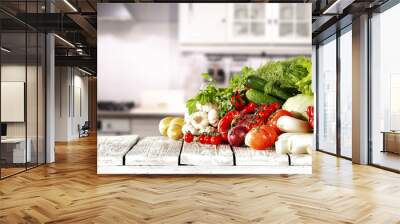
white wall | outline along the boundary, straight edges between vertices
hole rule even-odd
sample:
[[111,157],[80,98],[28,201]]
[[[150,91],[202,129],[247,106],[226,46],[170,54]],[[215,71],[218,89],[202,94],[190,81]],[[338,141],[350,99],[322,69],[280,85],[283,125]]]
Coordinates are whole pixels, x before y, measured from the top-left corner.
[[155,19],[157,15],[153,17],[145,16],[147,11],[150,15],[154,7],[143,7],[140,11],[140,15],[135,14],[136,17],[125,21],[115,20],[102,20],[107,14],[108,4],[99,4],[98,25],[98,99],[103,100],[126,101],[140,101],[141,92],[152,90],[170,90],[183,89],[184,83],[184,78],[181,74],[179,66],[182,59],[178,51],[177,22],[173,17],[176,13],[173,8],[164,6],[157,9],[161,17],[166,18],[165,20]]
[[[88,78],[82,74],[79,70],[68,67],[56,67],[55,96],[55,131],[56,129],[55,138],[56,141],[67,141],[79,138],[78,125],[83,125],[85,121],[88,121]],[[77,105],[79,105],[78,98],[77,99],[79,89],[81,96],[81,107],[82,113],[79,113],[79,109]]]

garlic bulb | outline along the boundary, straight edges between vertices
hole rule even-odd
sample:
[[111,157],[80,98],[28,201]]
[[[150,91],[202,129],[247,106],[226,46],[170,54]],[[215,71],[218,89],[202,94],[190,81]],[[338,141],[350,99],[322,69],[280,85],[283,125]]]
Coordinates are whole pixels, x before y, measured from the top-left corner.
[[215,128],[211,126],[208,126],[202,129],[200,129],[200,133],[210,133],[215,132]]
[[215,127],[218,123],[219,119],[218,118],[218,113],[216,109],[211,109],[208,113],[208,120],[211,125]]
[[194,128],[199,129],[203,129],[209,125],[207,113],[205,112],[196,112],[191,115],[191,124]]
[[194,128],[190,123],[185,123],[187,124],[183,125],[182,130],[183,133],[185,134],[189,132],[194,135],[198,135],[200,132],[199,133],[199,129]]

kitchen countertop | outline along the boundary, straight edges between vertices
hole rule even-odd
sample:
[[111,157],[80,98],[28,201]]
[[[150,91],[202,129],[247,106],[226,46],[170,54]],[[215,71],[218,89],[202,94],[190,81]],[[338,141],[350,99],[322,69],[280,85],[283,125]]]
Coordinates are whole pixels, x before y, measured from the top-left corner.
[[142,106],[144,107],[136,107],[129,111],[100,111],[100,109],[97,113],[99,118],[125,118],[146,117],[155,117],[176,116],[184,116],[184,113],[185,109],[182,105],[182,107],[176,106],[178,107],[146,107]]

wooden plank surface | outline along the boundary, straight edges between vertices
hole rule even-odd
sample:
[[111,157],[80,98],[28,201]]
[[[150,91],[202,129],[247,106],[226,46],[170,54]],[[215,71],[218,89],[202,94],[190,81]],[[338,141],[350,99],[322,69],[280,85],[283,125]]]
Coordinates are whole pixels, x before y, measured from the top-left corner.
[[139,140],[139,142],[126,154],[125,159],[125,165],[150,165],[148,166],[157,165],[163,165],[178,166],[178,161],[179,155],[182,145],[182,141],[178,141],[172,140],[162,136],[157,136],[155,137],[145,137]]
[[312,166],[312,155],[306,154],[298,154],[300,155],[289,154],[291,163],[291,166]]
[[239,166],[256,166],[258,165],[263,166],[261,165],[268,166],[288,166],[289,164],[289,160],[287,155],[277,154],[274,149],[275,148],[271,148],[267,150],[257,150],[251,149],[248,147],[232,147],[235,153],[236,159],[236,165]]
[[202,174],[206,175],[223,174],[231,175],[240,174],[247,174],[251,175],[258,174],[262,175],[273,174],[312,174],[312,166],[246,166],[180,166],[127,166],[107,166],[97,167],[97,174],[186,174]]
[[[226,175],[222,176],[190,175],[181,176],[177,175],[96,175],[96,136],[65,143],[56,143],[56,163],[46,164],[9,178],[0,181],[0,223],[10,224],[19,223],[145,223],[211,223],[215,224],[268,223],[293,224],[302,223],[364,223],[379,224],[400,223],[400,175],[370,166],[354,164],[350,161],[319,152],[313,153],[313,175]],[[123,169],[126,174],[140,170],[129,170],[130,166],[117,166],[115,167],[97,167],[97,169],[109,169],[113,173]],[[153,166],[153,171],[158,168],[161,173],[162,166]],[[240,171],[241,166],[231,167]]]
[[123,165],[123,158],[126,153],[131,149],[133,145],[137,143],[139,136],[137,135],[125,135],[121,136],[97,136],[97,163],[99,166],[116,165]]
[[185,165],[206,166],[234,166],[233,158],[233,154],[231,149],[229,145],[221,145],[217,146],[200,144],[196,142],[190,143],[184,143],[181,155],[180,163]]

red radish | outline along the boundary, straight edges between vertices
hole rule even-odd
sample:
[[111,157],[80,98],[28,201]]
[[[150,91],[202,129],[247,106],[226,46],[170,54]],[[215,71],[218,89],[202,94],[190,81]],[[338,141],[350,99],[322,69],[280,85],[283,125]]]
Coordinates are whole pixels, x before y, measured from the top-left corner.
[[232,95],[231,100],[231,105],[233,105],[236,110],[242,110],[245,105],[245,101],[241,95],[240,92],[236,92]]
[[308,106],[307,109],[308,120],[309,124],[312,127],[310,128],[314,128],[314,107],[312,106]]
[[220,133],[222,138],[222,141],[227,142],[228,142],[228,133],[226,132],[222,133]]
[[288,111],[282,109],[277,111],[272,115],[272,119],[271,117],[269,121],[268,119],[267,125],[270,125],[275,130],[278,135],[282,132],[281,131],[277,126],[277,122],[280,117],[285,116],[292,116],[292,113]]
[[252,102],[249,102],[240,113],[241,115],[250,114],[248,113],[253,113],[258,107],[258,105]]
[[218,132],[222,134],[223,133],[227,133],[229,130],[231,126],[231,123],[235,116],[239,114],[239,112],[234,110],[229,112],[219,121],[218,126]]

